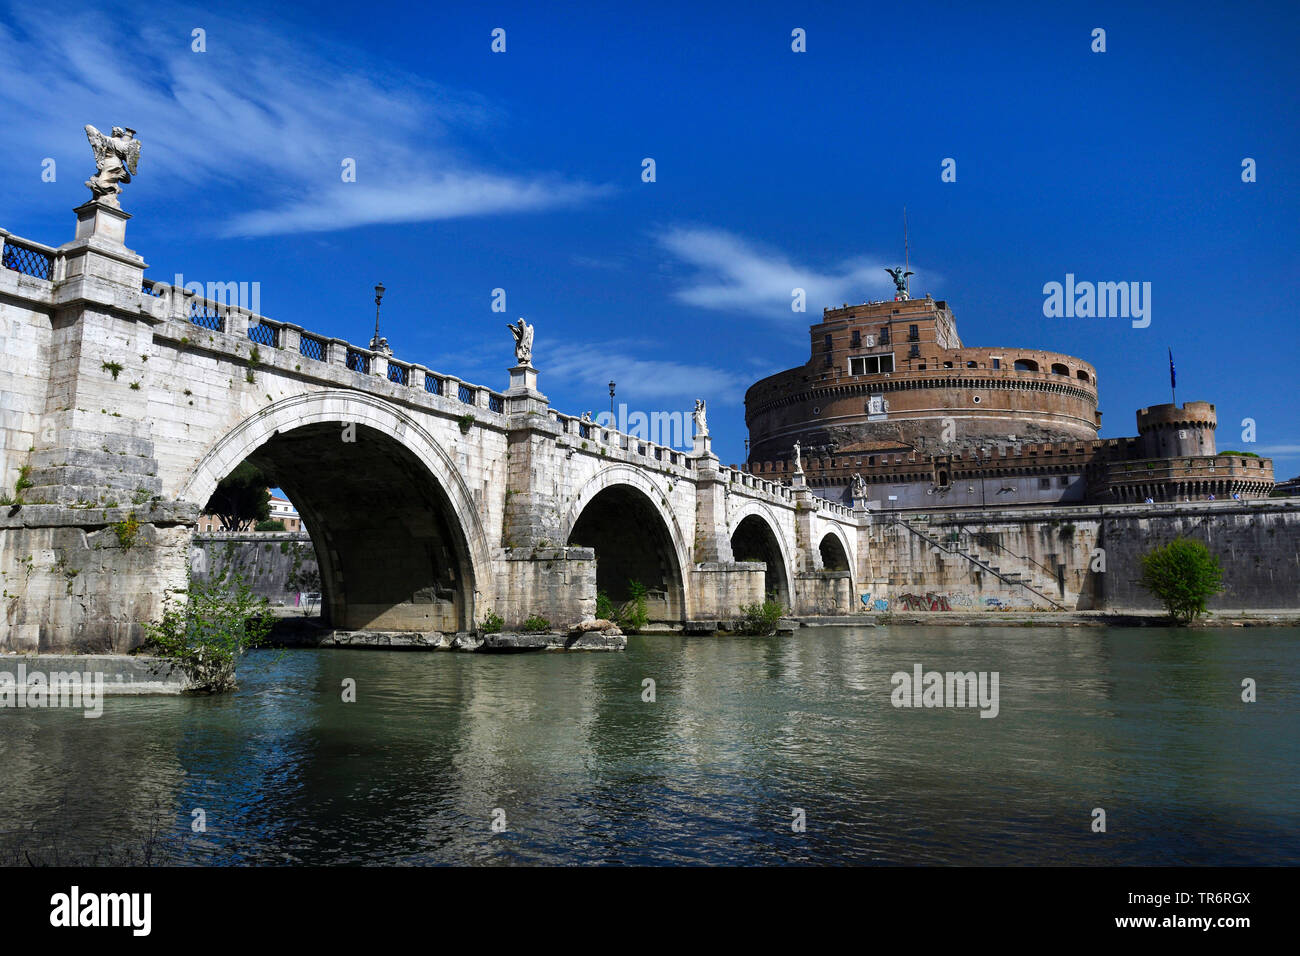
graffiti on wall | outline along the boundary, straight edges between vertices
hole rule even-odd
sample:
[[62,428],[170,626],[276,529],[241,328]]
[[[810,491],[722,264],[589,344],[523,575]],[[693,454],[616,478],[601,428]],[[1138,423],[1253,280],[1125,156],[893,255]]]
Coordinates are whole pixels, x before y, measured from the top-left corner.
[[924,597],[909,593],[905,593],[899,596],[898,601],[903,609],[909,611],[952,611],[947,595],[928,591]]
[[864,607],[868,610],[882,611],[887,611],[889,607],[889,603],[887,599],[881,598],[875,598],[874,600],[870,594],[862,594],[860,597]]

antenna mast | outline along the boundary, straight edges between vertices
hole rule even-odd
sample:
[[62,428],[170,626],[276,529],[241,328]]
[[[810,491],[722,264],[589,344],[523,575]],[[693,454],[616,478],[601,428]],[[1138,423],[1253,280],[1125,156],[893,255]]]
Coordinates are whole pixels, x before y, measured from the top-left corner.
[[[905,249],[905,274],[910,271],[910,265],[908,239],[908,233],[906,207],[904,205],[904,227]],[[906,289],[910,298],[910,278],[905,276]]]

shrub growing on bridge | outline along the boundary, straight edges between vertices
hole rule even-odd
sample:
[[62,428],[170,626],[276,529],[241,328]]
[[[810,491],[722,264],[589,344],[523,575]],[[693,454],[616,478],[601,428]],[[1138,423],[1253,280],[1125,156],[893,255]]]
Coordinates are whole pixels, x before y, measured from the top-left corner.
[[785,613],[785,608],[778,602],[769,597],[764,602],[740,606],[740,612],[742,616],[739,626],[739,632],[746,635],[765,636],[775,633],[779,620]]
[[1141,556],[1140,586],[1154,594],[1164,605],[1171,618],[1182,623],[1189,623],[1206,612],[1205,601],[1211,596],[1223,590],[1221,569],[1218,558],[1212,554],[1201,541],[1180,537],[1166,545],[1154,549]]
[[605,591],[597,591],[596,618],[614,621],[621,629],[634,631],[645,627],[648,622],[648,588],[637,580],[628,580],[629,599],[619,606]]
[[175,661],[193,682],[195,691],[222,693],[235,689],[235,663],[245,650],[265,643],[274,622],[268,611],[269,600],[255,597],[247,581],[235,571],[227,569],[214,573],[207,582],[196,580],[191,569],[187,589],[182,598],[168,597],[160,622],[145,625],[147,636],[146,647],[154,650],[158,656]]
[[531,633],[541,633],[550,630],[551,626],[549,620],[538,615],[532,615],[524,621],[522,627],[523,631]]

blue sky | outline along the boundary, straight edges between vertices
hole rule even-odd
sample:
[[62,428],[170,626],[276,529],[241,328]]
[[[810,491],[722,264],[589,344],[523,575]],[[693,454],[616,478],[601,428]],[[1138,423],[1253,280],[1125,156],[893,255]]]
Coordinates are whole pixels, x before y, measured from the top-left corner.
[[[132,125],[143,143],[140,175],[125,191],[129,245],[147,258],[153,278],[260,282],[263,313],[364,345],[373,330],[373,284],[385,282],[384,330],[399,357],[502,389],[513,357],[506,321],[522,315],[536,325],[541,388],[563,412],[607,409],[609,379],[632,410],[683,409],[705,396],[716,450],[725,462],[743,459],[743,391],[755,379],[807,360],[807,327],[824,306],[886,297],[891,284],[882,267],[902,261],[902,206],[908,207],[914,291],[949,300],[966,345],[1017,345],[1073,353],[1098,367],[1105,437],[1134,434],[1134,409],[1169,400],[1166,348],[1177,358],[1180,397],[1217,403],[1220,445],[1274,456],[1279,479],[1300,473],[1296,343],[1300,14],[1294,4],[1022,4],[990,11],[968,4],[574,4],[557,14],[537,4],[342,4],[326,1],[307,7],[72,4],[0,7],[0,105],[8,127],[0,142],[0,226],[52,245],[68,240],[92,165],[81,125]],[[1081,280],[1151,282],[1152,325],[1140,330],[1123,318],[1045,319],[1042,286],[1069,273]],[[790,311],[791,287],[807,288],[808,313]],[[341,182],[342,158],[357,160],[357,182]],[[491,30],[506,29],[506,53],[491,53]],[[506,289],[507,313],[491,312],[492,289]],[[956,159],[957,182],[941,183],[941,161]],[[641,182],[642,158],[655,158],[657,182]],[[792,29],[806,30],[807,53],[791,52]],[[1256,160],[1258,182],[1241,182],[1243,158]],[[207,52],[191,52],[192,29],[205,29]],[[1257,442],[1242,443],[1242,419],[1255,419]],[[41,182],[44,158],[57,160],[57,181]],[[1096,27],[1106,29],[1106,53],[1090,51]]]

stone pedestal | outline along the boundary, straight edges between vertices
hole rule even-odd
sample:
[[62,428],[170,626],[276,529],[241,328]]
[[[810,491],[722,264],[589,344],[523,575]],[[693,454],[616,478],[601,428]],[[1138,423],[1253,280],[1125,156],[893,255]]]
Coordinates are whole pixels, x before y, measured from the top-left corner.
[[518,390],[524,390],[540,394],[537,388],[538,370],[530,364],[524,364],[509,368],[510,375],[509,392],[514,392]]
[[91,200],[74,209],[78,220],[74,239],[80,240],[94,236],[106,242],[125,247],[125,223],[132,217],[117,206],[100,200]]
[[152,347],[152,327],[159,319],[141,309],[144,260],[123,245],[127,212],[102,201],[90,201],[76,208],[76,238],[57,249],[53,299],[59,318],[53,324],[48,351],[49,371],[42,426],[29,460],[31,488],[28,500],[63,504],[100,505],[156,495],[160,488],[147,409],[144,359]]
[[696,530],[694,552],[694,561],[728,565],[735,561],[727,525],[727,497],[729,489],[718,459],[711,451],[711,441],[709,435],[697,433],[694,437],[694,449],[692,454],[696,493]]

